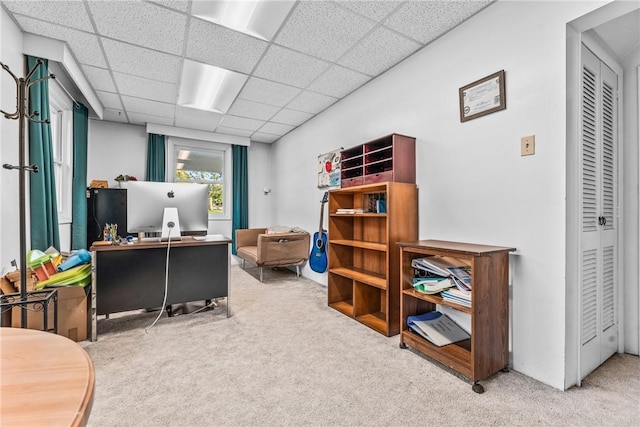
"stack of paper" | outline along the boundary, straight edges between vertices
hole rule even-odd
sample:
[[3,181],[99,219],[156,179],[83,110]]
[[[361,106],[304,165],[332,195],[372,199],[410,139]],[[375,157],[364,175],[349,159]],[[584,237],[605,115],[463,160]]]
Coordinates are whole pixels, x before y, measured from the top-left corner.
[[336,211],[337,214],[361,214],[363,213],[363,209],[361,208],[338,208]]
[[455,286],[453,282],[450,278],[434,277],[428,277],[426,278],[414,278],[413,282],[413,286],[416,291],[427,294],[437,294],[443,290],[448,289]]
[[471,292],[466,292],[456,288],[450,288],[452,289],[443,290],[441,293],[442,298],[447,301],[453,302],[467,307],[471,307]]
[[410,330],[416,333],[437,346],[442,346],[469,339],[470,335],[463,329],[447,316],[437,311],[433,311],[424,314],[407,317],[407,325]]
[[451,278],[456,287],[462,291],[471,292],[471,280],[470,267],[462,261],[452,257],[445,257],[431,256],[433,257],[417,258],[412,260],[412,267],[426,272],[430,275],[438,275],[436,276]]

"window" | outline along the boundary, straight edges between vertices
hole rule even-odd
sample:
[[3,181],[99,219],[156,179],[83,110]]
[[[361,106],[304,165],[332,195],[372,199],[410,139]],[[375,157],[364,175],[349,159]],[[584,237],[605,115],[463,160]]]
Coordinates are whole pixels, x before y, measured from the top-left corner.
[[227,201],[227,195],[231,195],[229,182],[231,178],[227,172],[230,161],[230,146],[212,143],[204,144],[193,141],[171,138],[169,145],[172,159],[173,174],[170,174],[175,182],[184,182],[203,183],[209,185],[209,219],[228,219],[230,210]]
[[49,98],[52,144],[56,192],[56,200],[58,212],[58,221],[60,224],[67,223],[71,223],[72,218],[72,185],[73,167],[72,163],[73,125],[72,101],[60,87],[55,80],[50,80],[49,90],[50,94]]

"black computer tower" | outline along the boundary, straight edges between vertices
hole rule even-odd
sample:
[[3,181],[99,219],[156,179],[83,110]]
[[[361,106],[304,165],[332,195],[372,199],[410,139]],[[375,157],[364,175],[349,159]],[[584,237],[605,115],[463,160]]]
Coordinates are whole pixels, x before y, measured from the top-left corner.
[[87,249],[91,246],[93,242],[103,240],[103,231],[106,224],[118,224],[118,235],[124,238],[127,234],[127,190],[116,188],[89,188],[87,191]]

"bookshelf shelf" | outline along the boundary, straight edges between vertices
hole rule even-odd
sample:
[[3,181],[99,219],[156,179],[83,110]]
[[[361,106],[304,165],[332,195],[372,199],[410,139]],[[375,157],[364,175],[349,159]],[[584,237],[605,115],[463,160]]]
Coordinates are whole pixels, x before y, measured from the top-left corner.
[[[485,391],[478,381],[485,379],[508,366],[508,309],[509,299],[508,280],[509,270],[508,253],[515,250],[514,248],[430,240],[413,242],[400,242],[401,286],[401,317],[400,348],[409,346],[437,361],[467,378],[473,383],[473,390],[479,393]],[[414,270],[411,264],[413,259],[432,256],[444,256],[457,258],[466,262],[471,266],[472,299],[471,308],[447,301],[438,295],[429,295],[414,291],[412,285]],[[471,339],[439,347],[409,330],[406,321],[407,317],[437,310],[437,306],[445,306],[470,315],[471,323]]]
[[330,241],[335,245],[351,246],[352,247],[382,251],[386,251],[388,247],[384,244],[380,243],[357,241],[359,240],[341,240],[338,239]]
[[437,295],[431,295],[418,292],[413,289],[404,289],[402,292],[403,295],[407,295],[413,298],[419,299],[435,304],[451,307],[455,309],[468,314],[472,314],[472,308],[468,307],[458,304],[444,300],[441,296]]
[[365,282],[369,285],[382,289],[386,289],[387,283],[386,277],[380,274],[373,272],[361,269],[354,267],[348,268],[342,267],[337,268],[330,268],[329,271],[332,274],[336,274],[344,277],[362,282]]
[[[396,246],[397,241],[416,238],[418,226],[417,209],[417,188],[415,184],[396,182],[386,182],[332,190],[329,193],[329,238],[328,253],[329,265],[328,288],[328,305],[386,336],[397,335],[400,330],[400,287],[398,282],[400,275],[399,251]],[[338,209],[356,209],[366,211],[373,207],[372,200],[385,200],[387,212],[383,214],[366,212],[361,214],[337,214]]]

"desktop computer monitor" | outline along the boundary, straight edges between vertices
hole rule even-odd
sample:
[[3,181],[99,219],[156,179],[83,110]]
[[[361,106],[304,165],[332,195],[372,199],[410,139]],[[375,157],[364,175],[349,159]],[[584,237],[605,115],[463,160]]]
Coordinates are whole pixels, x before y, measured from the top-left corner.
[[[184,234],[206,234],[208,229],[208,214],[209,186],[205,184],[153,182],[143,181],[128,181],[127,186],[127,233],[138,233],[161,232],[166,231],[167,225],[163,223],[164,212],[173,213],[170,219],[166,219],[177,225],[179,222],[179,230]],[[178,230],[172,230],[172,237],[179,237]],[[176,209],[178,221],[174,220]]]

